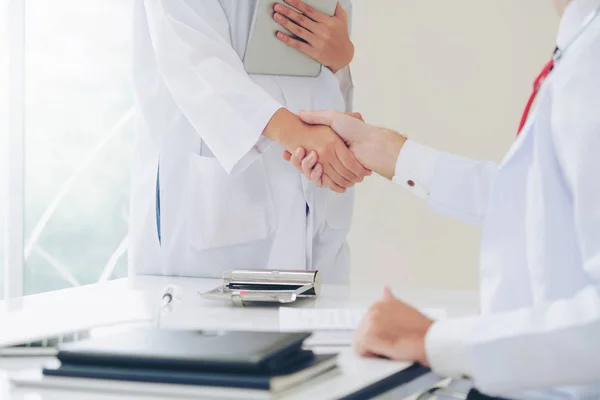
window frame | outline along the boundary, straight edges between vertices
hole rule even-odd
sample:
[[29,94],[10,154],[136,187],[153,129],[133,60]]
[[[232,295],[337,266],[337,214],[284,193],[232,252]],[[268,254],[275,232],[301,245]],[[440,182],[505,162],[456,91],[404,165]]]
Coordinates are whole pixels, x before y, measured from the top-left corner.
[[25,144],[25,19],[25,0],[8,0],[8,76],[9,80],[8,101],[8,129],[6,166],[7,176],[6,211],[6,241],[4,275],[4,298],[9,299],[22,296],[24,291],[23,279],[24,265],[24,207],[25,203],[24,182]]

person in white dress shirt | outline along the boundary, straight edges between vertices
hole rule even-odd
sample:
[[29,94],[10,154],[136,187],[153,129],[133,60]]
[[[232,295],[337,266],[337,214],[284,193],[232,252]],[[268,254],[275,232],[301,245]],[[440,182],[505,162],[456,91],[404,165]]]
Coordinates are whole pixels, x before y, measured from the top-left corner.
[[[480,260],[481,315],[434,322],[397,298],[387,288],[382,300],[373,305],[358,330],[354,347],[362,355],[378,355],[405,361],[419,361],[443,376],[471,378],[478,389],[488,394],[517,399],[600,399],[600,0],[556,1],[562,16],[554,59],[545,66],[521,124],[518,137],[500,164],[463,158],[427,147],[389,130],[370,126],[361,120],[339,112],[308,112],[300,115],[308,123],[329,125],[343,138],[363,165],[423,198],[433,211],[480,226],[482,233]],[[322,173],[318,154],[299,148],[292,157],[289,153],[284,156],[320,186]]]

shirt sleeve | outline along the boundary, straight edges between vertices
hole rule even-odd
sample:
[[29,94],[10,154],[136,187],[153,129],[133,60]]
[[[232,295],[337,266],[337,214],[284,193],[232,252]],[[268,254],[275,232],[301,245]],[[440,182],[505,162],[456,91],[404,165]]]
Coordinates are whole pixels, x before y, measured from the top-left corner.
[[494,162],[478,161],[439,151],[410,140],[404,144],[397,161],[393,181],[420,198],[427,200],[431,210],[446,216],[479,226],[484,217],[489,197],[497,171],[497,166]]
[[196,2],[193,8],[183,0],[144,0],[152,43],[160,72],[175,101],[195,129],[226,171],[231,174],[239,172],[261,156],[272,142],[261,135],[274,113],[283,107],[258,85],[254,83],[246,73],[241,60],[231,45],[228,22],[218,0],[205,0]]
[[468,318],[444,320],[434,323],[426,338],[427,357],[431,367],[437,374],[458,378],[468,376],[472,378],[477,388],[490,395],[500,395],[534,389],[588,384],[600,381],[600,340],[600,294],[598,285],[589,285],[572,298],[551,302],[532,308]]

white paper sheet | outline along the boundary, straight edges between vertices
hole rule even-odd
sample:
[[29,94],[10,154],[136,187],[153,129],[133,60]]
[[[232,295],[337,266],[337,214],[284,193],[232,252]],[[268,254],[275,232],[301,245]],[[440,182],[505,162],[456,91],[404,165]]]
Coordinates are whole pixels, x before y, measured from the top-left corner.
[[[281,331],[350,331],[355,330],[366,313],[368,309],[337,309],[333,308],[327,309],[309,309],[303,308],[281,307],[279,310],[279,322]],[[433,319],[444,319],[447,315],[445,309],[427,308],[419,310],[424,314]]]

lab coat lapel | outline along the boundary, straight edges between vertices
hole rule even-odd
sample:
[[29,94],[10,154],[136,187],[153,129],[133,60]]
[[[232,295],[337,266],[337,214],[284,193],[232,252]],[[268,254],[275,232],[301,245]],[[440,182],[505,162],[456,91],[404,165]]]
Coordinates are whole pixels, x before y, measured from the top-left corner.
[[528,140],[529,136],[533,134],[531,131],[533,130],[537,111],[532,114],[523,128],[522,132],[511,146],[502,161],[499,168],[501,169],[504,166],[516,155],[523,146],[526,140]]
[[530,136],[534,134],[537,119],[543,111],[541,106],[548,95],[547,89],[549,86],[548,84],[552,78],[552,76],[550,76],[540,91],[536,103],[533,108],[529,117],[520,134],[510,148],[503,159],[499,167],[501,169],[516,155],[520,153],[524,143],[529,140],[531,140]]

